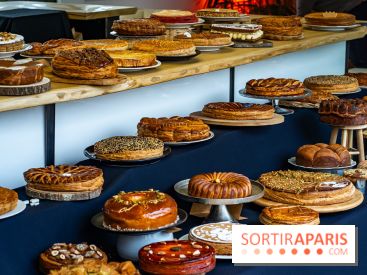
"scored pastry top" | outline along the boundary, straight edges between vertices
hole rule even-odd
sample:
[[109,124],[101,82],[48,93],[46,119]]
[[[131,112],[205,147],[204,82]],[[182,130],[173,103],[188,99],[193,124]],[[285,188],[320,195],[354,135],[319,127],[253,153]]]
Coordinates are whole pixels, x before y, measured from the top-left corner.
[[211,223],[198,226],[191,229],[190,233],[194,238],[206,242],[204,241],[219,243],[231,243],[232,241],[232,224],[227,222],[222,222],[224,223]]
[[318,212],[309,208],[302,206],[295,206],[290,205],[286,206],[282,206],[268,207],[264,208],[261,214],[273,222],[278,223],[286,224],[290,223],[301,224],[309,223],[319,218]]
[[204,109],[207,110],[214,109],[218,110],[233,111],[238,111],[249,112],[257,110],[258,111],[269,111],[273,110],[274,112],[274,109],[271,105],[261,104],[244,103],[234,102],[216,102],[212,103],[209,103],[204,106]]
[[93,68],[101,68],[114,63],[113,59],[104,51],[102,50],[98,50],[94,48],[84,48],[80,49],[75,49],[63,50],[57,53],[57,57],[62,57],[69,60],[77,65],[81,66],[85,66]]

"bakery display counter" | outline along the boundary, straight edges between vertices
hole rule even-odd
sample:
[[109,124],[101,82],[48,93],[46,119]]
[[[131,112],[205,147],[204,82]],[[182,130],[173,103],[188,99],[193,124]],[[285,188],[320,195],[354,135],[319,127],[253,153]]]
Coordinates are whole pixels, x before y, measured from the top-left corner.
[[351,40],[363,37],[367,32],[367,27],[361,27],[345,32],[321,32],[305,30],[305,38],[301,40],[291,41],[273,41],[273,48],[241,49],[227,48],[215,53],[203,53],[196,57],[190,60],[174,62],[165,62],[158,68],[146,71],[129,73],[127,82],[123,85],[105,87],[81,85],[68,85],[56,83],[52,83],[52,88],[49,92],[37,95],[20,97],[0,97],[0,112],[1,112],[58,103],[95,97],[97,96],[129,90],[136,88],[149,86],[190,76],[192,76],[235,67],[256,62],[262,60],[266,60],[276,56],[294,52],[301,52],[308,49],[344,41]]
[[[79,202],[59,202],[42,200],[39,206],[35,207],[28,206],[23,213],[0,221],[0,242],[5,251],[0,259],[3,274],[38,274],[38,255],[55,242],[87,242],[94,243],[109,254],[112,259],[119,260],[115,246],[117,235],[95,228],[90,221],[93,215],[99,212],[107,199],[122,190],[126,191],[143,190],[153,188],[170,194],[175,198],[180,208],[190,211],[190,204],[178,198],[173,189],[175,183],[199,173],[215,171],[232,171],[244,174],[255,180],[262,173],[274,170],[287,168],[287,160],[301,145],[328,141],[330,130],[328,125],[320,123],[316,109],[297,109],[294,115],[288,116],[283,124],[265,127],[240,128],[212,126],[216,138],[205,143],[173,148],[172,154],[154,164],[129,168],[102,166],[105,182],[101,196],[92,200]],[[366,238],[367,220],[362,218],[367,215],[366,202],[351,211],[320,215],[321,224],[356,224],[359,231],[359,266],[339,267],[322,266],[312,267],[236,267],[228,260],[218,260],[216,269],[209,274],[296,274],[363,274],[367,272],[367,263],[364,259],[367,254]],[[242,222],[249,224],[259,224],[260,207],[251,203],[245,205],[242,215],[248,218]],[[189,229],[203,222],[201,218],[190,216],[186,222],[179,227],[183,229],[174,236],[178,237],[187,234]],[[27,199],[23,187],[16,190],[22,200]],[[91,161],[82,161],[81,164],[96,164]],[[367,95],[364,90],[359,96]],[[16,256],[21,250],[23,256]]]

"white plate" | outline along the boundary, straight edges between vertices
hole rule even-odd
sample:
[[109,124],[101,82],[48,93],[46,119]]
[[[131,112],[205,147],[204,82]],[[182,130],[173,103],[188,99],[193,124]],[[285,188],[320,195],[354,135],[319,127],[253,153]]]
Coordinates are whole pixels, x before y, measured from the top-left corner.
[[[223,259],[230,260],[232,259],[232,255],[215,255],[215,258],[218,259]],[[186,234],[179,238],[179,240],[188,240],[188,234]]]
[[353,29],[361,26],[361,24],[356,24],[345,26],[327,26],[319,25],[303,24],[304,27],[309,29],[321,31],[343,31]]
[[11,211],[6,213],[2,215],[0,215],[0,219],[10,218],[8,217],[10,217],[18,214],[25,210],[26,206],[26,205],[23,201],[19,200],[18,199],[18,203],[16,207],[16,208]]
[[4,52],[0,52],[0,57],[1,59],[6,58],[12,57],[13,56],[18,53],[26,51],[32,49],[32,45],[28,44],[24,44],[23,49],[18,50],[14,51]]
[[211,130],[210,133],[210,135],[206,138],[199,140],[189,141],[173,142],[165,142],[164,141],[165,145],[174,146],[183,146],[192,144],[197,143],[198,143],[210,140],[210,139],[214,138],[214,134]]
[[171,29],[178,28],[188,28],[194,25],[196,25],[201,24],[205,22],[205,20],[201,18],[200,19],[199,17],[197,22],[187,23],[164,23],[166,27],[167,28]]
[[235,44],[234,43],[234,42],[231,43],[226,45],[212,46],[196,46],[196,50],[197,49],[201,51],[206,52],[217,51],[224,47],[229,47]]
[[127,68],[123,67],[119,67],[118,69],[120,73],[123,72],[134,72],[144,70],[156,68],[160,66],[161,66],[161,62],[158,60],[155,61],[157,62],[153,65],[144,67],[130,67],[132,68],[125,67]]

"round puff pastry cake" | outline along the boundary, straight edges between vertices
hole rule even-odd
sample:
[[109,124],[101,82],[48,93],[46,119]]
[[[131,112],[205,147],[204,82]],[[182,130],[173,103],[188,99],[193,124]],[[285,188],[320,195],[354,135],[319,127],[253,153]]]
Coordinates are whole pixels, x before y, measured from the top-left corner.
[[151,66],[155,64],[156,64],[156,55],[152,53],[145,52],[139,51],[125,50],[121,50],[123,51],[106,51],[115,62],[119,68],[125,68],[144,67]]
[[145,40],[141,41],[134,42],[132,49],[135,50],[153,53],[159,56],[182,56],[191,55],[195,54],[196,47],[195,47],[194,43],[187,41],[180,41],[160,40]]
[[[261,25],[264,32],[264,36],[267,37],[270,35],[291,36],[298,36],[302,35],[303,31],[302,23],[301,22],[301,18],[297,16],[269,16],[256,19],[256,22]],[[273,38],[272,36],[268,38]]]
[[180,117],[176,116],[169,118],[142,118],[137,126],[139,136],[148,137],[154,137],[159,139],[165,142],[172,142],[191,141],[204,139],[210,136],[210,127],[201,120],[196,118],[188,117]]
[[56,270],[60,269],[64,266],[86,264],[84,265],[107,263],[107,257],[106,253],[99,248],[93,244],[82,243],[78,244],[55,243],[48,249],[40,254],[39,258],[40,268],[43,273],[47,275],[50,270]]
[[255,79],[249,80],[246,84],[246,93],[253,95],[273,97],[280,96],[289,96],[300,95],[304,93],[304,86],[302,82],[298,80],[286,78],[268,78],[266,79]]
[[191,33],[190,36],[183,34],[176,35],[173,40],[180,41],[188,41],[192,42],[197,46],[218,46],[229,45],[232,41],[230,35],[226,34],[219,33],[204,32],[200,33]]
[[215,172],[209,173],[201,174],[194,176],[190,179],[188,186],[188,193],[190,196],[197,197],[213,199],[226,199],[243,198],[251,195],[252,189],[251,181],[245,176],[241,174],[230,172]]
[[81,41],[77,41],[73,39],[56,39],[52,40],[49,40],[43,43],[35,42],[31,42],[32,47],[33,48],[23,53],[27,55],[44,56],[54,56],[58,51],[62,50],[66,50],[77,47],[81,47],[84,45]]
[[171,241],[164,241],[150,244],[143,247],[139,250],[139,264],[141,269],[148,274],[163,275],[201,275],[211,271],[215,268],[216,261],[214,248],[204,243],[191,241],[177,240],[173,240]]
[[307,167],[332,167],[347,166],[351,164],[351,157],[349,152],[347,148],[341,145],[337,144],[332,144],[330,145],[322,143],[318,143],[313,145],[304,145],[300,147],[297,151],[296,156],[296,164],[301,165]]
[[110,78],[115,78],[117,75],[117,66],[113,60],[106,52],[102,50],[98,50],[94,48],[74,48],[76,49],[63,50],[58,52],[54,57],[51,64],[53,73],[58,76],[63,78],[72,79],[79,79],[92,80]]
[[232,223],[226,222],[222,222],[220,223],[212,223],[200,225],[191,229],[188,236],[189,240],[194,241],[199,241],[207,244],[213,247],[215,250],[216,255],[232,255]]
[[319,206],[336,204],[348,201],[352,199],[356,190],[351,181],[344,177],[334,174],[316,172],[296,171],[289,170],[285,171],[274,171],[262,174],[259,179],[259,182],[265,186],[265,193],[264,198],[276,202],[287,204],[310,206]]
[[165,25],[156,19],[145,18],[143,19],[126,19],[116,20],[113,22],[112,29],[114,31],[119,35],[138,36],[151,36],[164,35],[166,31]]
[[43,64],[34,60],[33,62],[31,58],[26,59],[12,60],[0,60],[0,85],[27,85],[39,82],[43,79],[44,73],[43,68]]
[[102,187],[104,182],[102,169],[91,166],[81,166],[60,165],[56,166],[50,166],[43,168],[33,168],[24,172],[24,177],[27,183],[27,186],[35,189],[47,191],[68,192],[68,191],[77,192],[91,191],[96,190]]
[[340,13],[328,11],[324,12],[316,12],[308,14],[304,16],[306,23],[312,25],[333,26],[344,26],[351,25],[355,24],[356,17],[354,15],[346,13]]
[[237,10],[227,9],[209,8],[207,9],[201,9],[196,12],[196,15],[199,17],[213,17],[217,18],[226,17],[239,17],[240,15],[238,11]]
[[354,92],[359,88],[359,84],[357,79],[353,77],[349,76],[341,75],[322,75],[318,76],[314,76],[308,77],[304,80],[305,87],[313,91],[316,91],[332,93],[337,93]]
[[290,205],[288,206],[283,206],[267,207],[263,209],[260,215],[259,219],[262,224],[267,225],[316,225],[320,224],[319,213],[316,211],[306,207],[302,206],[294,206]]
[[159,20],[160,22],[173,24],[176,23],[193,23],[198,22],[198,19],[195,14],[189,11],[175,10],[160,10],[162,11],[154,12],[151,14],[151,18]]
[[268,105],[264,105],[248,103],[230,102],[216,102],[214,103],[209,103],[204,106],[202,112],[205,116],[218,119],[235,120],[246,120],[261,119],[261,120],[273,118],[275,110],[272,106]]
[[24,37],[20,35],[7,32],[0,32],[0,52],[8,52],[15,51],[23,49],[24,45]]
[[167,194],[153,190],[147,190],[149,191],[122,192],[112,197],[105,202],[103,210],[104,219],[103,226],[112,230],[121,231],[139,231],[156,229],[175,223],[178,218],[177,204],[173,198]]
[[104,50],[108,52],[118,51],[125,50],[128,48],[128,42],[124,40],[106,39],[98,39],[94,40],[86,40],[80,41],[83,43],[85,47],[90,47],[95,48],[99,50]]
[[18,201],[18,193],[10,189],[2,187],[0,187],[0,215],[4,214],[11,211],[17,207]]
[[149,159],[162,156],[164,148],[164,143],[160,140],[156,138],[150,137],[123,136],[122,136],[117,136],[109,138],[99,141],[94,144],[94,152],[99,159],[110,160],[136,160]]

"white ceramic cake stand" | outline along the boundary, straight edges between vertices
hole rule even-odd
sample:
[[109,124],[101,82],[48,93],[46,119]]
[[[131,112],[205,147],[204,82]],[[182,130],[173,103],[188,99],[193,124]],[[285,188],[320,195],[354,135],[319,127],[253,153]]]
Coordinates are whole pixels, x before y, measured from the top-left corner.
[[209,215],[205,218],[204,223],[209,223],[224,222],[228,221],[230,222],[237,223],[238,221],[230,214],[228,210],[227,205],[234,205],[252,202],[264,196],[264,187],[260,183],[255,181],[251,181],[252,187],[252,192],[250,196],[244,198],[228,199],[212,199],[195,197],[188,195],[188,189],[189,179],[185,179],[175,184],[174,188],[176,192],[180,198],[189,202],[211,205],[211,209]]

